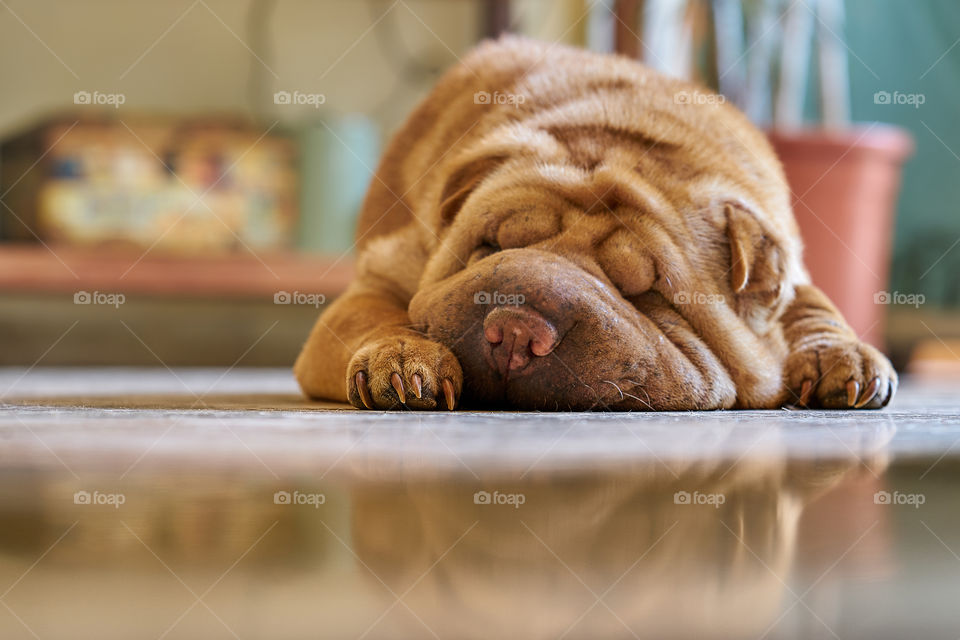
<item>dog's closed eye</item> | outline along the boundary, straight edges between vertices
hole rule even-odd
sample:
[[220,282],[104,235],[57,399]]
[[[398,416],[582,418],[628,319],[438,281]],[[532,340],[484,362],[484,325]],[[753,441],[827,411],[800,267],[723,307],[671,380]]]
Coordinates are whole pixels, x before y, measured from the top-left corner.
[[496,242],[484,241],[474,249],[469,258],[468,265],[483,259],[500,251],[501,247]]

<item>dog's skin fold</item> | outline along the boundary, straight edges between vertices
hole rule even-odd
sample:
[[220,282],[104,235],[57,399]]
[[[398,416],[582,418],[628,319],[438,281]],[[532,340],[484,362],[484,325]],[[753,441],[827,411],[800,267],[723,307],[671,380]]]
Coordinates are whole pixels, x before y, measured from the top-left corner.
[[512,37],[483,44],[446,74],[391,141],[367,195],[357,230],[358,275],[347,291],[322,314],[295,364],[295,375],[310,397],[348,401],[358,408],[453,409],[456,405],[549,410],[676,410],[779,407],[786,404],[830,408],[878,408],[887,404],[897,388],[897,375],[884,355],[860,341],[827,298],[810,283],[782,169],[765,137],[719,96],[658,74],[633,61]]

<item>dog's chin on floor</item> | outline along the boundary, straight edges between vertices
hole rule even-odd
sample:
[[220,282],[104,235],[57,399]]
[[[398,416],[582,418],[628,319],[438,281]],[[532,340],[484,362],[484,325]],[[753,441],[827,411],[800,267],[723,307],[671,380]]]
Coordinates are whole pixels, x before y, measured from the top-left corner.
[[[498,252],[435,284],[423,284],[409,305],[411,320],[424,331],[425,336],[449,348],[461,366],[464,381],[461,406],[546,410],[580,410],[603,409],[634,410],[677,409],[704,399],[676,394],[680,379],[697,373],[661,362],[683,360],[676,357],[679,350],[700,350],[704,359],[711,357],[708,348],[691,332],[679,326],[680,319],[657,292],[635,296],[631,303],[601,274],[593,275],[564,257],[537,249],[514,249]],[[735,395],[729,387],[725,399],[706,399],[705,404],[732,405]],[[670,338],[657,322],[671,317],[675,328]],[[724,380],[718,361],[713,380]]]

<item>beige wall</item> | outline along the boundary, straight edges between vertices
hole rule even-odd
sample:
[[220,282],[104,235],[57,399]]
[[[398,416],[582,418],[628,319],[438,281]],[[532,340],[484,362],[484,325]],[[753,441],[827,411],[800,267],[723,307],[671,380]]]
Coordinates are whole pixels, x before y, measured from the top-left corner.
[[[319,113],[370,112],[387,128],[393,127],[437,77],[434,72],[399,75],[404,55],[398,50],[387,56],[377,42],[387,42],[390,28],[413,58],[441,71],[472,45],[479,31],[478,3],[468,0],[406,0],[395,5],[375,27],[370,27],[394,2],[390,1],[338,0],[278,0],[269,21],[249,20],[250,0],[7,0],[0,12],[0,136],[56,109],[73,106],[73,93],[80,90],[124,94],[124,109],[194,112],[199,110],[258,111],[267,119],[288,122],[312,118],[316,112],[311,106],[276,107],[271,96],[278,89],[324,94],[327,101]],[[580,40],[587,19],[570,29],[585,8],[582,0],[524,0],[517,2],[514,16],[525,32],[545,39]],[[247,47],[256,51],[272,72],[261,65]]]

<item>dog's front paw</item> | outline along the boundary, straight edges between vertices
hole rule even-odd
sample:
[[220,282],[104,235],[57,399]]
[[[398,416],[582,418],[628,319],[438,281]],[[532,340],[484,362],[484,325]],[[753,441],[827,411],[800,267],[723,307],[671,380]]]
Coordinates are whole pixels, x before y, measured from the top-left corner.
[[424,410],[439,408],[454,409],[462,391],[463,378],[460,364],[452,352],[443,345],[413,333],[372,340],[356,352],[348,365],[347,395],[351,404],[358,408],[376,409],[407,408]]
[[896,391],[898,384],[898,377],[888,359],[873,347],[860,341],[827,336],[810,342],[788,356],[785,368],[785,383],[788,390],[787,403],[801,406],[834,409],[846,409],[855,408],[876,409],[887,405]]

